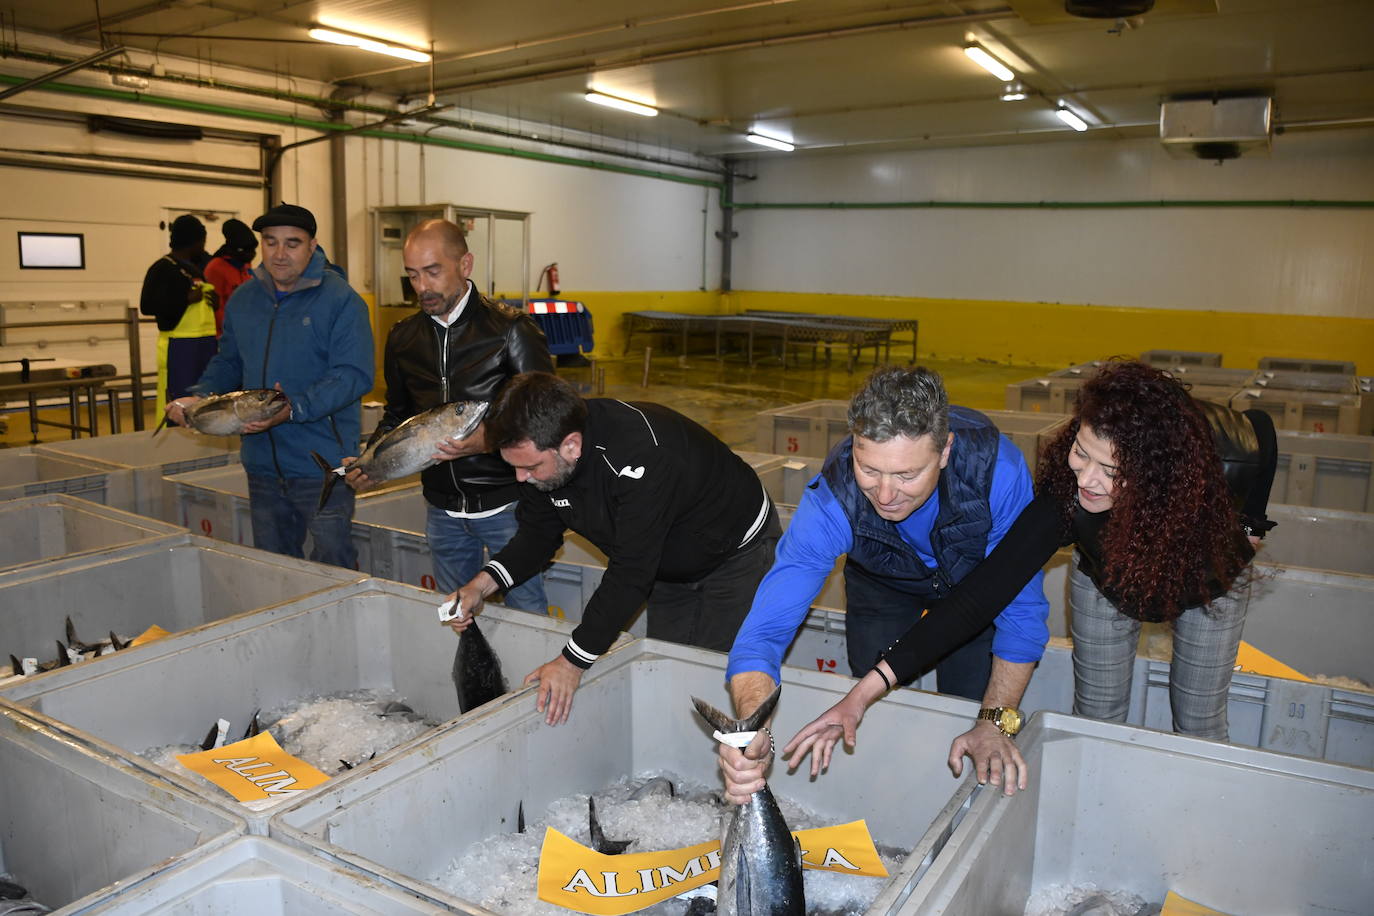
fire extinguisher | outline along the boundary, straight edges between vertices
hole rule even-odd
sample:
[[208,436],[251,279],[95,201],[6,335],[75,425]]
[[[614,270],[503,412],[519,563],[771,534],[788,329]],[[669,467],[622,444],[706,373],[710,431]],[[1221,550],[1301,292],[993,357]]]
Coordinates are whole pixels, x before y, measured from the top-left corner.
[[548,290],[550,297],[557,297],[560,293],[558,266],[556,261],[544,267],[535,287],[539,289],[543,289],[546,276],[548,283]]

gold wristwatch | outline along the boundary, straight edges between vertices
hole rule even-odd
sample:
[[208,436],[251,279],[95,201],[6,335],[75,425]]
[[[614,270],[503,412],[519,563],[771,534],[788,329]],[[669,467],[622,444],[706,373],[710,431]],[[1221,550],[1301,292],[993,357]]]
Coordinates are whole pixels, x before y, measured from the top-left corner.
[[993,708],[981,708],[977,716],[978,720],[991,720],[1005,736],[1014,737],[1020,730],[1024,721],[1021,711],[1014,707],[997,707]]

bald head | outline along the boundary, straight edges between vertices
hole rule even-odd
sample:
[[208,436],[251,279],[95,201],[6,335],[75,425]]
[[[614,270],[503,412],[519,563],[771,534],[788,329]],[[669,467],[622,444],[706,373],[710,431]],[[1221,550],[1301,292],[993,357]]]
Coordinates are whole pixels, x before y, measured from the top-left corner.
[[434,218],[421,223],[410,232],[403,247],[403,262],[407,276],[418,296],[421,309],[427,314],[440,317],[449,315],[469,289],[468,280],[473,267],[473,256],[468,250],[462,230],[455,223]]
[[441,219],[430,219],[422,222],[412,229],[405,241],[407,247],[414,241],[436,242],[444,247],[452,258],[456,260],[469,253],[463,230],[453,222]]

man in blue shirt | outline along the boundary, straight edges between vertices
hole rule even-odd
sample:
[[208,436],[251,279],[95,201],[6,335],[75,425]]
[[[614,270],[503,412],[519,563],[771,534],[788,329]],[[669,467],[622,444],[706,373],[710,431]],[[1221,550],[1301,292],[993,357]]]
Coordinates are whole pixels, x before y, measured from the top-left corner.
[[[747,716],[779,683],[781,660],[836,560],[845,555],[846,635],[851,673],[861,678],[928,607],[939,613],[938,602],[995,547],[1032,497],[1032,480],[1018,449],[979,412],[951,406],[938,374],[922,369],[885,368],[874,371],[848,410],[851,436],[838,444],[808,488],[777,548],[775,563],[760,585],[730,655],[727,677],[738,716]],[[986,709],[1016,706],[1048,639],[1048,604],[1043,593],[1043,573],[1037,573],[987,630],[962,647],[953,647],[937,667],[939,691],[982,700]],[[724,746],[721,752],[731,800],[748,798],[730,772],[741,752]],[[995,743],[1007,737],[990,722],[980,722],[971,733]],[[767,741],[758,750],[751,760],[767,754]]]
[[355,494],[347,487],[334,487],[326,506],[319,508],[320,470],[311,457],[312,450],[337,467],[343,456],[356,454],[360,438],[360,397],[372,388],[374,376],[373,338],[366,304],[338,273],[329,269],[316,241],[316,220],[309,210],[281,203],[253,222],[253,230],[261,233],[263,261],[234,293],[226,307],[220,349],[191,390],[197,395],[169,402],[166,413],[171,422],[184,424],[184,409],[206,396],[250,387],[277,388],[287,396],[287,404],[271,418],[246,425],[240,456],[248,476],[250,511],[255,547],[301,558],[307,530],[313,538],[311,560],[356,569],[357,555],[350,536]]

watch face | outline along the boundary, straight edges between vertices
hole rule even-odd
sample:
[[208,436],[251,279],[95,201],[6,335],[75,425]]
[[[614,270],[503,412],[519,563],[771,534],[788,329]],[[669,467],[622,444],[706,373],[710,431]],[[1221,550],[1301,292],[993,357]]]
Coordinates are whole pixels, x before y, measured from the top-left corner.
[[1023,721],[1020,711],[1014,708],[1002,708],[997,718],[997,726],[1008,735],[1015,735],[1021,728]]

